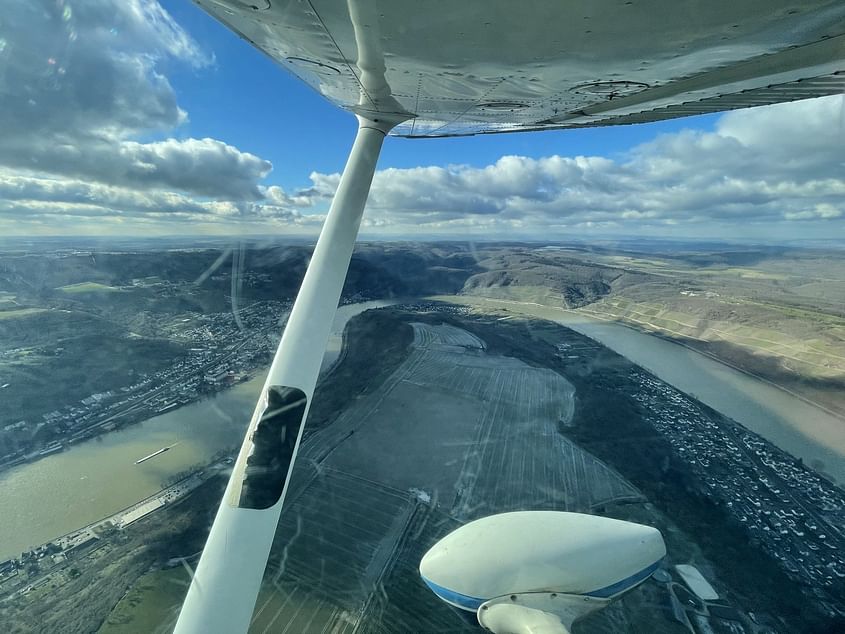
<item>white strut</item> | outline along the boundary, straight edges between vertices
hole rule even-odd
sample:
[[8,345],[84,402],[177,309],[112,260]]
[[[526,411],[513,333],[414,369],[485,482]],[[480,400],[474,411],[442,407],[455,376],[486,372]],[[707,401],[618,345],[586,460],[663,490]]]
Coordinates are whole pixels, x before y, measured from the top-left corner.
[[[174,631],[178,634],[228,634],[247,632],[287,490],[290,476],[343,286],[373,175],[385,135],[398,121],[370,120],[358,117],[359,127],[350,155],[272,364],[240,453],[185,600]],[[259,498],[277,500],[265,508],[245,491],[259,490],[269,481],[270,494]],[[273,465],[256,467],[262,442],[269,444],[264,453],[273,455]],[[277,446],[285,445],[284,461],[279,465]],[[296,424],[286,426],[292,414]]]

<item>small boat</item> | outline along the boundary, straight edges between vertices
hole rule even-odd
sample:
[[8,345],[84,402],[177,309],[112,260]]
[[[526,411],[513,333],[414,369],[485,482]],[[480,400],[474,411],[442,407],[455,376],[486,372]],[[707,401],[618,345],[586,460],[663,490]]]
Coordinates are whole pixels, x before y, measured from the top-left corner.
[[140,459],[135,462],[136,465],[140,464],[157,456],[171,449],[172,447],[168,446],[160,449],[155,452],[148,455]]

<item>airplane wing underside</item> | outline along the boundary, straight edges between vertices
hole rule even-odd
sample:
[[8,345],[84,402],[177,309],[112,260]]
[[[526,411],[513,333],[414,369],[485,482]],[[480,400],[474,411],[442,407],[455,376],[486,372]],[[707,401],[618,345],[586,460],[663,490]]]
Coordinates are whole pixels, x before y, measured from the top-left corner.
[[410,118],[392,131],[395,136],[433,137],[638,123],[845,92],[845,4],[838,0],[710,0],[704,3],[673,0],[476,0],[195,0],[200,6],[338,106],[371,119],[381,117]]

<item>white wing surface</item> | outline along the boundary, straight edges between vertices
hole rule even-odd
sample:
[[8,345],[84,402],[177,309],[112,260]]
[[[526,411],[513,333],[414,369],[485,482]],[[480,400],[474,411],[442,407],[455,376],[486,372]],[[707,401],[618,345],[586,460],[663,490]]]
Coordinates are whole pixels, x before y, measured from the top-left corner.
[[845,91],[845,4],[839,0],[712,0],[696,2],[673,0],[349,0],[196,0],[198,4],[336,105],[369,118],[394,114],[412,118],[392,130],[395,136],[432,137],[637,123],[832,94]]

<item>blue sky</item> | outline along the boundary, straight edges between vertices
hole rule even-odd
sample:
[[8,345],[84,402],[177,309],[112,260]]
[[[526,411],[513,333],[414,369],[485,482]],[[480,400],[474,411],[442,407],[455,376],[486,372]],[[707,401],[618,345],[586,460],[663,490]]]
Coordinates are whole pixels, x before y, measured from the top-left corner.
[[[333,106],[186,0],[13,0],[0,25],[0,175],[0,233],[8,235],[317,235],[357,127],[352,116]],[[845,234],[845,104],[840,96],[646,125],[443,139],[387,139],[361,227],[366,237],[539,238],[562,240],[578,236],[611,235],[760,239],[826,238]]]

